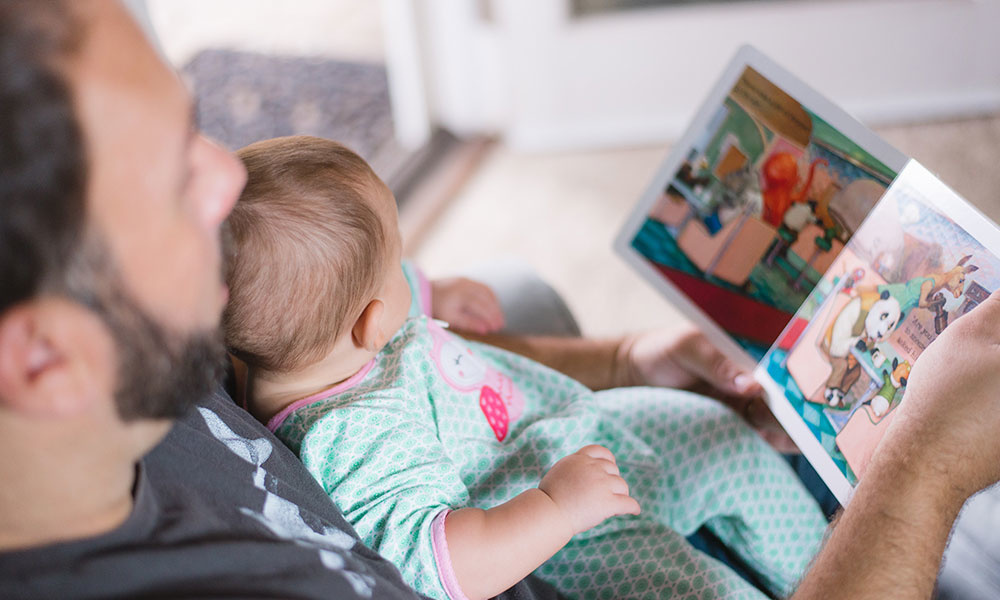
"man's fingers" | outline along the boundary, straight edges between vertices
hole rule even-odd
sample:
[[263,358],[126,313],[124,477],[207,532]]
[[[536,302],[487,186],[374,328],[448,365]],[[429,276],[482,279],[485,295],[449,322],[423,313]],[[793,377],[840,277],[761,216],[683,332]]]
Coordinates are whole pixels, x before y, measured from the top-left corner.
[[990,305],[989,311],[994,312],[1000,311],[1000,288],[990,294],[986,301],[980,304],[980,306],[985,305]]
[[964,321],[967,326],[976,331],[990,335],[997,339],[997,330],[996,323],[1000,322],[1000,289],[992,293],[985,301],[976,306],[961,318],[957,323]]
[[801,454],[801,450],[784,431],[764,430],[758,430],[758,432],[765,441],[776,451],[782,454]]
[[690,349],[682,358],[685,368],[720,391],[740,397],[753,397],[761,394],[762,389],[752,376],[727,357],[719,350],[702,334],[691,341]]
[[741,416],[747,421],[768,444],[777,451],[784,454],[796,454],[801,452],[762,398],[758,397],[744,403]]

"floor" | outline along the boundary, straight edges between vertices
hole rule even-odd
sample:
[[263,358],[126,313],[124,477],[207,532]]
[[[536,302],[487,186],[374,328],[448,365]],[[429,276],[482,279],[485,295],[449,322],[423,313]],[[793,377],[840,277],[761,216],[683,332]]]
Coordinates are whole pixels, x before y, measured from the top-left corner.
[[[432,276],[459,272],[500,257],[516,257],[531,265],[567,298],[587,334],[601,336],[652,326],[679,326],[684,322],[681,316],[616,256],[611,249],[612,240],[670,147],[666,146],[541,154],[522,154],[495,143],[422,237],[411,252]],[[221,47],[252,51],[324,56],[374,62],[383,60],[377,3],[370,0],[300,0],[291,4],[263,0],[147,0],[149,18],[159,32],[165,55],[179,67],[202,48]],[[876,130],[891,143],[926,166],[996,221],[1000,218],[1000,114],[959,121],[915,124]]]

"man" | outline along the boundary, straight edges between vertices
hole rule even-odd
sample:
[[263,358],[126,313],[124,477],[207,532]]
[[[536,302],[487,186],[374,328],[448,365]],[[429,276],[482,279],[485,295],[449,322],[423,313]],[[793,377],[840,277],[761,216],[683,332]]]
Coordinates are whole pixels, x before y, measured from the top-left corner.
[[[285,450],[228,400],[211,393],[221,369],[216,325],[226,295],[221,285],[218,230],[242,186],[244,174],[234,159],[202,138],[191,122],[190,100],[176,78],[159,62],[123,9],[109,0],[73,1],[6,0],[0,7],[0,277],[0,471],[0,597],[171,597],[175,596],[413,598],[393,567],[359,544],[335,508]],[[995,297],[947,329],[913,368],[907,399],[855,497],[799,591],[799,598],[928,597],[950,525],[967,496],[1000,478],[1000,411],[993,391],[1000,385],[1000,299]],[[570,371],[585,369],[604,380],[678,384],[703,376],[736,393],[754,390],[698,335],[672,341],[655,335],[637,338],[633,344],[520,340],[524,350]],[[512,590],[513,597],[554,597],[552,590],[533,580]]]
[[[414,598],[393,567],[356,543],[343,519],[313,483],[287,467],[296,463],[211,392],[220,376],[219,315],[226,296],[220,277],[219,228],[245,182],[237,160],[201,137],[192,123],[192,102],[175,76],[163,67],[121,7],[110,2],[42,2],[27,0],[0,4],[0,87],[2,216],[0,222],[0,280],[4,281],[0,314],[0,422],[6,459],[2,461],[0,597],[264,596]],[[140,462],[183,414],[166,443]],[[186,411],[192,399],[208,398],[197,411]]]

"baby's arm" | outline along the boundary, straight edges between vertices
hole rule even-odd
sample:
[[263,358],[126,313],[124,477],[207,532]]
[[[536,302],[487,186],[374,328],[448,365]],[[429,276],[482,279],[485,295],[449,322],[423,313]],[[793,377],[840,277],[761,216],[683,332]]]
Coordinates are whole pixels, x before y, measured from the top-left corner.
[[539,485],[494,508],[486,510],[467,508],[448,513],[445,524],[445,533],[453,570],[464,594],[471,599],[492,597],[502,592],[525,577],[564,546],[573,535],[588,530],[613,515],[639,514],[639,504],[628,495],[628,486],[621,477],[612,452],[601,446],[590,445],[558,461],[543,478]]

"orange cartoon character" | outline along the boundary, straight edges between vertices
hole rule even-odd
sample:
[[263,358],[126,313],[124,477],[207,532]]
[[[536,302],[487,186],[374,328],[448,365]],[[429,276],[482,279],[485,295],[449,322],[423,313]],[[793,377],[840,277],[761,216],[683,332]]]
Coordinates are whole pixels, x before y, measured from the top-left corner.
[[811,163],[809,173],[804,184],[799,188],[799,175],[798,162],[792,154],[785,152],[777,152],[770,156],[763,165],[762,172],[764,183],[762,194],[763,198],[763,219],[767,222],[776,227],[780,226],[786,211],[794,204],[804,202],[807,198],[817,164],[828,165],[827,161],[821,158],[815,160]]

